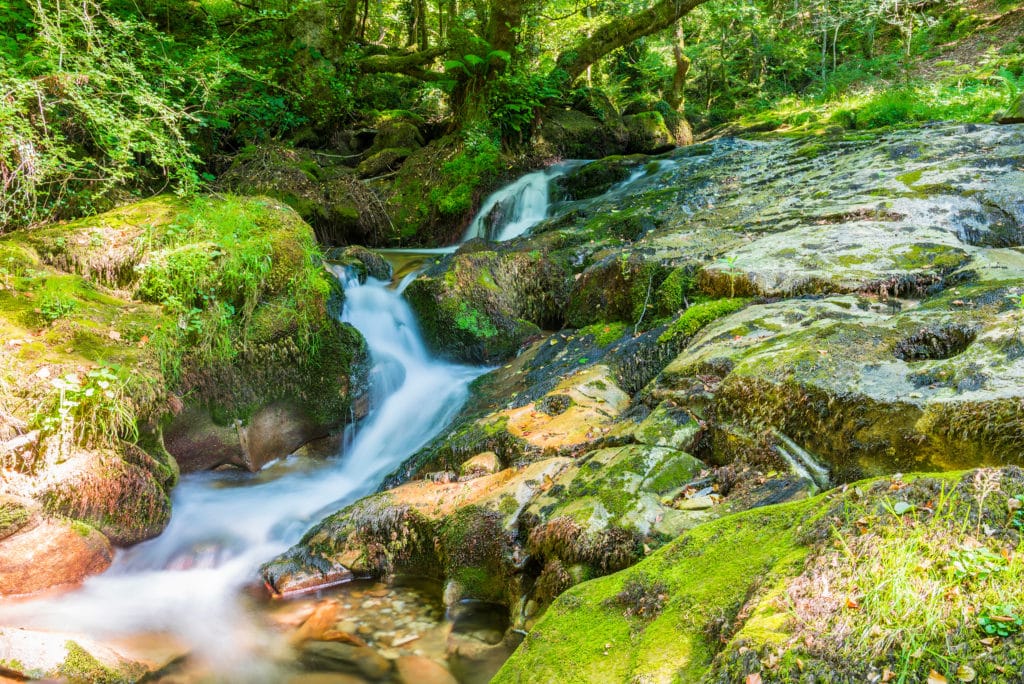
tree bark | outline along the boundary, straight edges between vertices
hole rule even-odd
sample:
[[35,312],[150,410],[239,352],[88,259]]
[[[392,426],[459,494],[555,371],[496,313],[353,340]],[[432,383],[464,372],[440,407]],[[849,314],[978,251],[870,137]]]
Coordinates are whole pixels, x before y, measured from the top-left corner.
[[665,29],[707,0],[661,0],[647,9],[627,16],[613,19],[599,28],[588,38],[583,39],[571,49],[562,53],[557,60],[557,67],[568,75],[569,86],[585,72],[588,66],[592,65],[611,51],[629,44],[639,38]]
[[685,103],[685,88],[686,80],[691,64],[690,59],[684,54],[685,38],[681,22],[676,22],[675,41],[673,45],[673,53],[675,64],[675,69],[670,90],[665,100],[675,111],[682,111]]

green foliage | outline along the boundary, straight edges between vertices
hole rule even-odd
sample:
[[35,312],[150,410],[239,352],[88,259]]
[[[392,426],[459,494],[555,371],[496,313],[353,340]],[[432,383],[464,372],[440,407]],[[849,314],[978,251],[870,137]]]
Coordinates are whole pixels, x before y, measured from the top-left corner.
[[54,391],[36,411],[31,422],[45,436],[54,435],[66,437],[78,444],[103,446],[111,444],[119,439],[134,441],[138,438],[136,411],[126,390],[129,375],[109,367],[103,366],[83,373],[72,373],[50,380]]
[[77,305],[76,300],[65,297],[59,292],[52,292],[48,291],[42,295],[39,309],[40,313],[44,319],[51,323],[70,314],[76,309]]
[[1020,633],[1024,625],[1024,619],[1018,613],[1018,609],[1010,605],[998,605],[984,611],[978,618],[978,625],[986,635],[1004,638]]
[[21,3],[6,5],[0,23],[19,26],[14,43],[1,43],[0,78],[5,87],[0,103],[0,184],[0,224],[14,227],[48,218],[68,217],[91,211],[114,189],[173,186],[184,192],[196,188],[198,159],[187,139],[190,130],[204,125],[198,114],[218,73],[197,53],[190,58],[178,52],[174,42],[140,17],[120,13],[98,2],[75,3],[65,0],[34,4],[30,19]]
[[497,78],[488,92],[487,107],[490,119],[499,129],[503,139],[523,141],[530,131],[538,110],[548,101],[558,96],[560,92],[548,76],[549,70],[529,70],[522,68],[506,70]]

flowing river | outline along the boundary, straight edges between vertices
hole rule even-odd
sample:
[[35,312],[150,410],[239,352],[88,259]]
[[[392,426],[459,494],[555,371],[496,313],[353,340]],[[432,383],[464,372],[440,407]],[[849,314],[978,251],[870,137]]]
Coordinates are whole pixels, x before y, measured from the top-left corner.
[[384,282],[371,280],[364,284],[343,275],[346,297],[344,318],[366,337],[373,364],[370,414],[355,430],[342,454],[324,461],[292,457],[271,465],[260,473],[214,472],[186,475],[173,492],[173,517],[167,529],[157,538],[119,552],[113,566],[103,575],[89,579],[80,590],[51,599],[29,601],[0,607],[0,624],[85,634],[105,641],[147,632],[173,639],[203,662],[217,681],[275,681],[274,669],[266,655],[276,647],[276,640],[258,625],[262,622],[251,612],[258,609],[240,590],[253,582],[259,564],[290,547],[322,516],[375,490],[382,478],[441,431],[458,414],[468,395],[468,384],[486,369],[442,362],[432,358],[423,345],[415,319],[399,292]]
[[[253,584],[259,565],[290,547],[320,518],[375,490],[384,477],[443,430],[460,411],[467,398],[469,383],[488,369],[441,362],[431,356],[424,346],[416,321],[400,292],[415,276],[421,260],[456,249],[398,251],[390,256],[400,265],[407,261],[400,286],[371,279],[363,285],[339,268],[333,272],[343,283],[346,297],[343,318],[366,337],[372,360],[369,417],[350,429],[340,454],[324,459],[293,456],[271,464],[256,475],[235,470],[185,475],[173,493],[173,519],[158,538],[119,552],[111,568],[72,593],[0,606],[0,625],[59,631],[137,647],[142,634],[152,643],[172,644],[164,653],[188,653],[199,665],[200,678],[216,681],[274,682],[286,679],[276,663],[288,662],[289,653],[282,637],[267,625],[266,606],[246,595],[244,589]],[[551,201],[552,181],[587,162],[569,161],[526,175],[487,197],[464,237],[504,241],[520,236],[545,219],[581,203]],[[619,194],[672,168],[665,160],[652,167],[639,165],[630,177],[596,200]]]

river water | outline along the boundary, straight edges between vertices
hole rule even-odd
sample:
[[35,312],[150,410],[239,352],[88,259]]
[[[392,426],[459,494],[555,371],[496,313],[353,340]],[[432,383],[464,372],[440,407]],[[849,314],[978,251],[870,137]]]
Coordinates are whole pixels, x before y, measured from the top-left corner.
[[173,519],[160,537],[119,552],[112,567],[105,574],[89,579],[80,590],[51,599],[31,601],[0,607],[0,624],[81,633],[103,640],[145,633],[159,633],[195,654],[218,681],[275,681],[268,655],[279,645],[251,612],[258,609],[240,590],[253,582],[259,565],[294,544],[317,519],[375,490],[382,478],[430,440],[452,420],[467,399],[469,383],[486,369],[436,361],[425,349],[413,314],[396,289],[381,281],[359,282],[342,274],[346,296],[344,320],[357,328],[366,338],[373,363],[370,414],[355,430],[342,454],[325,460],[291,457],[270,465],[260,473],[214,472],[186,475],[173,492]]
[[[285,640],[267,628],[266,608],[242,591],[254,582],[259,565],[290,547],[320,518],[375,490],[384,477],[443,430],[457,416],[468,396],[469,383],[488,369],[447,363],[432,357],[424,345],[415,318],[401,295],[423,259],[455,250],[451,248],[398,252],[389,256],[397,263],[409,262],[399,285],[371,279],[362,284],[340,268],[334,272],[344,285],[346,298],[342,320],[355,326],[366,338],[372,361],[369,417],[350,429],[341,453],[325,460],[293,456],[274,462],[255,475],[238,471],[197,473],[184,476],[173,492],[173,517],[160,537],[119,552],[110,570],[87,580],[79,590],[53,598],[0,605],[0,625],[84,634],[106,642],[152,634],[154,640],[173,644],[172,652],[190,652],[207,680],[239,682],[274,682],[286,677],[274,663],[289,659]],[[510,240],[527,232],[542,220],[580,203],[551,201],[551,182],[586,162],[569,161],[526,175],[487,197],[463,240],[481,237],[494,241]],[[641,167],[598,200],[627,191],[670,168],[666,161],[660,167]]]

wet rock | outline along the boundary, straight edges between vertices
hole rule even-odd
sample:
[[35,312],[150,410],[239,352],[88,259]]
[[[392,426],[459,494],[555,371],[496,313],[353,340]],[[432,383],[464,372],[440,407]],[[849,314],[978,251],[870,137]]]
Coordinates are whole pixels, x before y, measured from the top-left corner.
[[17,532],[0,540],[0,596],[26,595],[54,588],[72,588],[88,577],[102,572],[108,568],[113,558],[113,550],[108,540],[101,534],[87,525],[48,519],[42,519],[23,527]]
[[333,628],[341,611],[339,603],[333,600],[325,600],[316,605],[312,613],[292,635],[290,639],[292,644],[300,644],[308,640],[325,641],[332,641],[332,639],[325,639],[324,635]]
[[614,185],[628,178],[635,167],[645,162],[643,157],[629,157],[613,156],[585,164],[557,178],[552,184],[555,197],[560,200],[582,200],[597,196],[606,192]]
[[392,268],[389,262],[376,252],[361,246],[349,246],[342,248],[335,248],[328,250],[325,254],[325,259],[345,267],[353,269],[361,282],[365,282],[368,276],[379,280],[390,281],[392,277]]
[[78,634],[53,632],[42,632],[0,627],[0,673],[13,675],[16,681],[33,680],[53,680],[79,682],[113,682],[138,681],[149,672],[149,668],[141,663],[130,660],[114,650],[98,642]]
[[306,667],[312,670],[334,671],[361,675],[373,681],[382,680],[391,673],[391,663],[371,648],[335,642],[310,641],[305,644],[299,654],[299,661]]
[[457,681],[447,669],[434,661],[422,656],[411,655],[398,658],[395,663],[398,679],[403,684],[457,684]]
[[487,250],[475,251],[466,250],[449,257],[417,279],[406,289],[405,296],[419,319],[427,345],[445,358],[471,362],[494,362],[509,358],[531,337],[539,334],[541,328],[559,327],[570,280],[567,268],[539,252],[499,252]]
[[448,640],[448,652],[449,666],[459,682],[463,684],[485,684],[490,681],[514,651],[521,637],[513,634],[499,644],[489,645],[478,640],[453,634]]

